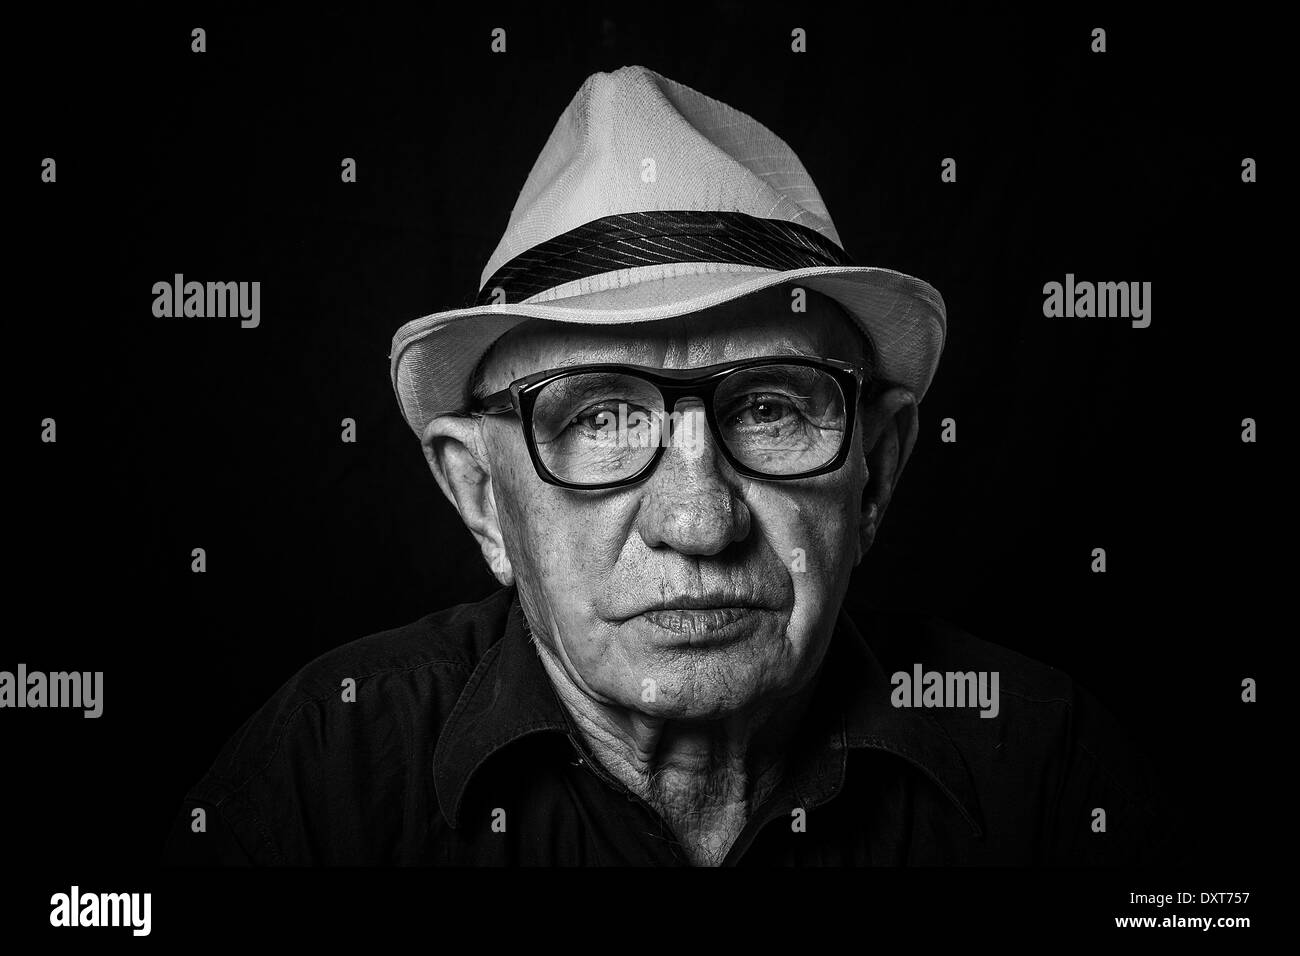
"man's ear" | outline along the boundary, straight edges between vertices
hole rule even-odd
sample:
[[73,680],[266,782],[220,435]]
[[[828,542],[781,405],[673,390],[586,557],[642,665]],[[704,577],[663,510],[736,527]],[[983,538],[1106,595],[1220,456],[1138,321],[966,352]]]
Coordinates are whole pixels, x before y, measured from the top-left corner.
[[426,459],[441,490],[456,508],[465,525],[474,536],[495,577],[505,586],[514,583],[513,569],[505,550],[490,474],[480,420],[456,414],[443,414],[435,417],[425,428],[421,441]]
[[855,565],[860,562],[872,545],[899,478],[915,444],[919,428],[915,397],[908,389],[896,387],[884,391],[874,399],[864,413],[862,439],[866,459],[868,480],[866,484],[859,523],[858,548]]

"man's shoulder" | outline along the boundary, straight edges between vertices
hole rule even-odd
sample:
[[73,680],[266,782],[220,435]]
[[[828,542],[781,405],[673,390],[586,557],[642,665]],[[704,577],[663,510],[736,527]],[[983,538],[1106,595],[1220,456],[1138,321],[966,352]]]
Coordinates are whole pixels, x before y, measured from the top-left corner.
[[[1068,672],[1006,646],[981,637],[943,618],[926,614],[894,612],[872,613],[870,620],[879,627],[863,633],[887,676],[906,674],[912,684],[919,674],[922,684],[915,690],[920,700],[929,681],[943,701],[932,709],[941,722],[947,717],[972,731],[1004,737],[1003,722],[1019,723],[1021,733],[1054,736],[1067,733],[1102,733],[1113,729],[1113,719],[1098,699]],[[981,707],[954,707],[948,698],[952,688],[970,688],[969,674],[977,688],[983,686],[998,696],[996,716],[1003,719],[971,719]]]
[[[1076,817],[1090,825],[1095,807],[1110,807],[1121,821],[1155,827],[1157,815],[1164,812],[1164,799],[1151,761],[1106,704],[1065,670],[975,635],[948,621],[933,616],[907,613],[870,614],[863,634],[897,695],[902,673],[909,677],[907,705],[920,706],[915,715],[941,729],[942,737],[959,752],[980,793],[987,821],[1006,813],[1008,827],[1022,826],[1007,808],[1026,807],[1034,799],[1050,799],[1062,815]],[[975,706],[952,699],[958,689],[977,693]],[[932,690],[933,707],[924,697],[928,685]],[[923,687],[913,687],[919,675]]]
[[512,589],[499,589],[485,599],[443,609],[401,626],[377,632],[336,647],[310,661],[284,682],[229,740],[207,774],[190,792],[190,798],[217,804],[249,786],[255,776],[317,771],[325,764],[384,759],[383,740],[402,740],[416,752],[431,745],[478,663],[504,633],[514,593]]
[[1068,673],[1006,646],[975,635],[961,626],[938,616],[915,612],[873,611],[863,616],[866,622],[859,625],[865,638],[886,671],[909,670],[919,663],[927,671],[952,672],[973,670],[1000,673],[1003,688],[1032,698],[1050,700],[1067,698],[1074,689],[1074,682]]
[[414,621],[359,638],[327,651],[305,665],[276,692],[292,699],[309,699],[338,694],[341,679],[351,678],[358,681],[392,674],[429,669],[472,670],[496,641],[503,636],[514,590],[502,587],[480,601],[463,603],[430,613]]

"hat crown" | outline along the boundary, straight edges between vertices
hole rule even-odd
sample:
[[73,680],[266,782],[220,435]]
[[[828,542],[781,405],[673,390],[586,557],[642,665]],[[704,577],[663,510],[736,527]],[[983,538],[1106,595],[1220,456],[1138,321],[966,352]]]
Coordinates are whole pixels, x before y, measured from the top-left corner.
[[763,219],[785,220],[810,228],[840,246],[839,237],[815,185],[794,151],[783,140],[747,114],[638,65],[589,76],[560,117],[536,161],[513,208],[507,229],[483,272],[479,286],[483,287],[503,264],[539,244],[599,218],[624,213],[689,210],[739,212]]

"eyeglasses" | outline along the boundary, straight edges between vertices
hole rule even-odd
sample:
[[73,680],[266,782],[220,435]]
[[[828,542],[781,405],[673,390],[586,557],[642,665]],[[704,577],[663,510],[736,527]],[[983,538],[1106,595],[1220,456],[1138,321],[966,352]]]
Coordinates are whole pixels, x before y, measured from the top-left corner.
[[783,355],[743,359],[700,368],[669,370],[622,364],[585,364],[541,371],[521,378],[481,400],[470,413],[480,415],[516,413],[524,425],[524,438],[536,471],[544,482],[566,488],[593,490],[627,486],[648,478],[670,445],[694,456],[704,449],[697,413],[676,411],[678,400],[690,397],[700,400],[707,425],[729,465],[740,475],[767,480],[794,480],[836,471],[847,459],[865,373],[863,366],[830,359]]

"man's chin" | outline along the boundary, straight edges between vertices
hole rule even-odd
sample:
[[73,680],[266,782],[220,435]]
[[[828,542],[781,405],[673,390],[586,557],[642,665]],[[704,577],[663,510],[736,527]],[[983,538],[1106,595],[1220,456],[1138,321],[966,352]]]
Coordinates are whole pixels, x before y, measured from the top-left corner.
[[699,680],[677,682],[666,677],[662,683],[670,689],[652,701],[638,698],[624,702],[623,707],[648,719],[692,723],[705,723],[722,720],[751,708],[758,700],[757,687],[750,693],[746,693],[747,688],[720,686],[714,682]]
[[713,720],[756,704],[790,666],[784,634],[784,617],[769,611],[750,614],[707,617],[703,621],[672,619],[667,622],[639,620],[620,629],[628,673],[634,678],[622,686],[619,696],[626,707],[651,717],[678,720]]

